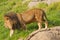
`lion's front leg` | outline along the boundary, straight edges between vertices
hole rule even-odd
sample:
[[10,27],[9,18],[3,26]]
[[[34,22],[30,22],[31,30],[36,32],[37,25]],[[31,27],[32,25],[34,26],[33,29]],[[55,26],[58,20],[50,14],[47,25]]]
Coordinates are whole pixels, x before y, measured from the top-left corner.
[[23,30],[27,30],[26,25],[22,20],[21,22],[21,27]]
[[27,31],[26,24],[23,24],[22,27],[25,31],[26,29]]
[[13,34],[14,30],[12,28],[10,31],[10,38]]

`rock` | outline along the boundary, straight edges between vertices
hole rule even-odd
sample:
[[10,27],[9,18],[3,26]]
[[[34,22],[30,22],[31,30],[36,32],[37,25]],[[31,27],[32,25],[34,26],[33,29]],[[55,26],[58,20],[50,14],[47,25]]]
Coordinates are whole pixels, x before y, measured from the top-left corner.
[[60,26],[56,26],[58,27],[54,27],[49,29],[45,29],[37,30],[33,32],[30,34],[29,35],[25,40],[60,40]]

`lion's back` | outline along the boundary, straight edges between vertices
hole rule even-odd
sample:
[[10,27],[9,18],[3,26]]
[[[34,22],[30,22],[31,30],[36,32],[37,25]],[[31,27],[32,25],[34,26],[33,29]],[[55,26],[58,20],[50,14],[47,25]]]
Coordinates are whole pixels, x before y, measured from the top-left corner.
[[32,9],[22,13],[22,17],[25,22],[29,22],[30,21],[34,18],[35,14],[38,16],[42,15],[42,11],[44,10],[41,9],[36,8]]
[[33,19],[34,15],[35,14],[31,11],[24,13],[22,15],[23,20],[26,22],[27,22]]

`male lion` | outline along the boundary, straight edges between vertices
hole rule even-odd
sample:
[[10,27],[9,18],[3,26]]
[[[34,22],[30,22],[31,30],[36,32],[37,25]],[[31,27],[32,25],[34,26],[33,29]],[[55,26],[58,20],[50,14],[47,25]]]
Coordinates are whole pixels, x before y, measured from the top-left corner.
[[45,27],[46,29],[48,25],[47,18],[45,12],[41,9],[34,8],[36,9],[32,9],[24,12],[20,14],[17,14],[13,12],[9,12],[8,14],[4,15],[5,27],[9,28],[10,30],[10,37],[11,37],[15,29],[18,29],[22,27],[24,29],[26,29],[26,24],[28,24],[32,22],[37,22],[40,30],[42,26],[43,21],[45,23]]
[[5,27],[10,29],[10,37],[11,37],[15,29],[19,29],[21,26],[19,25],[21,25],[17,17],[17,14],[13,12],[10,12],[4,15],[4,23]]

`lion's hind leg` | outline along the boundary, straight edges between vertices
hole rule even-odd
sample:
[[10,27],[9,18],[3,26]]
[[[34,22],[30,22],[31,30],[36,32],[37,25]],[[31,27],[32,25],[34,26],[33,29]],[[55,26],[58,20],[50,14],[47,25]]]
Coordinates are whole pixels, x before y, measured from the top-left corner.
[[39,31],[42,27],[42,23],[38,22]]
[[48,27],[48,23],[49,22],[45,21],[45,29],[49,28]]
[[49,28],[48,27],[48,23],[46,15],[45,15],[43,19],[45,25],[45,29]]
[[35,18],[38,24],[39,30],[42,28],[42,21],[43,23],[42,18],[40,15],[35,15]]

